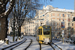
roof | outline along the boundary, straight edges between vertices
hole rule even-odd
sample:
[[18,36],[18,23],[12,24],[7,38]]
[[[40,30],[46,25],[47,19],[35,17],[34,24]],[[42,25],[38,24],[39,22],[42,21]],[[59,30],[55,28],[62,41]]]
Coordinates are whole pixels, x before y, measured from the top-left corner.
[[68,12],[74,12],[74,10],[64,9],[59,9],[61,8],[55,9],[57,8],[54,9],[53,10],[53,11],[57,11]]
[[46,8],[44,5],[43,9],[49,11],[56,11],[67,12],[74,12],[74,10],[68,9],[67,9],[55,8],[51,5],[47,5]]

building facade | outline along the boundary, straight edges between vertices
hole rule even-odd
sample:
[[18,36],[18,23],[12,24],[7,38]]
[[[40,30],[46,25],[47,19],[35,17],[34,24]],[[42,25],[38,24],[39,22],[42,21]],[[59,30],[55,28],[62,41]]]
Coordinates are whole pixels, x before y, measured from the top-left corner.
[[[52,35],[56,37],[59,36],[57,37],[61,36],[63,29],[64,31],[64,35],[65,37],[69,37],[69,35],[73,35],[75,30],[75,22],[73,20],[74,14],[74,10],[69,10],[65,9],[55,8],[53,6],[49,5],[45,7],[45,5],[42,10],[38,10],[36,15],[35,18],[44,19],[40,21],[39,19],[39,26],[40,26],[42,22],[42,25],[50,25],[52,28]],[[63,22],[64,25],[62,25]]]
[[[73,20],[74,14],[74,10],[63,9],[57,8],[52,7],[54,6],[49,5],[45,7],[45,5],[42,10],[37,10],[36,14],[34,18],[38,20],[31,20],[34,22],[28,22],[24,25],[25,26],[21,28],[24,28],[24,33],[27,34],[33,35],[37,33],[35,33],[38,27],[42,25],[48,25],[52,27],[52,36],[54,37],[58,37],[56,36],[60,37],[62,33],[63,29],[64,31],[64,35],[65,37],[69,37],[69,35],[73,35],[75,30],[75,22]],[[64,25],[62,25],[63,22]],[[39,21],[39,19],[40,19],[40,20]],[[36,29],[35,30],[35,28],[36,28]]]
[[37,27],[36,29],[37,25],[37,23],[35,23],[35,20],[30,20],[32,21],[24,21],[23,25],[21,27],[21,32],[25,34],[23,35],[35,35]]

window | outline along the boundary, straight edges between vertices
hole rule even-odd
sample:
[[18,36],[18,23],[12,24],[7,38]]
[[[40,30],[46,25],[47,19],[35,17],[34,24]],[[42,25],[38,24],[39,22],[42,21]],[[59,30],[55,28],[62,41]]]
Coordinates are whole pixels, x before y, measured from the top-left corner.
[[73,22],[72,25],[73,27]]
[[35,31],[35,29],[32,30]]
[[70,18],[68,20],[70,23]]
[[64,19],[63,20],[64,22]]
[[39,13],[42,14],[42,11]]
[[34,21],[37,22],[38,22],[38,20]]
[[33,26],[34,28],[34,25]]
[[61,21],[60,18],[59,21]]
[[44,28],[43,31],[44,31],[44,35],[49,35],[50,33],[50,29],[46,28],[48,29]]
[[47,17],[49,17],[48,13],[46,16]]
[[42,17],[41,15],[40,17]]
[[52,13],[52,16],[55,16],[55,13]]
[[52,14],[51,15],[52,17]]
[[73,14],[72,16],[74,16]]
[[65,17],[64,13],[63,15],[62,13],[63,17]]
[[59,29],[60,31],[60,28]]
[[39,16],[36,17],[39,18]]
[[43,18],[42,20],[44,20]]
[[42,35],[42,29],[39,29],[38,31],[38,35]]
[[68,23],[68,26],[70,26],[70,23]]
[[43,16],[44,16],[44,15],[43,14]]
[[61,14],[58,15],[61,16]]
[[68,14],[68,17],[70,17],[70,14]]
[[72,30],[74,30],[73,27]]

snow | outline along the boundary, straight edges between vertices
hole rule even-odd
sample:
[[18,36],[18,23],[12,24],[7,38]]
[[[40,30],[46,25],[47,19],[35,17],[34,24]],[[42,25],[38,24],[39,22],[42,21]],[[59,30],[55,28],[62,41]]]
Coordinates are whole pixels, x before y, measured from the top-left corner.
[[[6,37],[9,39],[9,44],[4,43],[4,41],[0,40],[1,41],[0,44],[0,50],[3,48],[11,45],[23,40],[23,39],[16,41],[18,42],[14,41],[13,43],[13,37],[11,36]],[[15,39],[17,38],[16,36]],[[1,44],[1,42],[2,42],[2,43]]]
[[54,50],[48,45],[42,44],[41,47],[42,45],[42,50]]
[[[39,43],[37,42],[36,37],[33,37],[33,36],[24,36],[24,38],[20,40],[19,40],[16,42],[16,41],[11,43],[9,43],[9,45],[6,44],[6,43],[3,42],[2,40],[0,40],[0,44],[3,44],[3,45],[0,46],[0,49],[4,48],[5,47],[9,46],[20,41],[22,41],[25,38],[27,39],[26,42],[19,46],[15,48],[13,50],[24,50],[28,46],[31,40],[30,40],[31,38],[33,41],[32,44],[30,46],[27,50],[40,50],[40,46],[39,46]],[[62,50],[75,50],[75,45],[69,43],[65,43],[66,42],[62,43],[62,41],[53,40],[53,43],[57,44],[60,48],[62,48]],[[43,44],[41,46],[42,47],[42,50],[53,50],[51,46],[45,44]],[[59,50],[59,48],[52,44],[52,46],[55,48],[55,50]],[[10,39],[10,41],[12,41],[12,37],[11,36],[8,36],[8,39]],[[4,43],[4,44],[3,43]]]
[[58,46],[64,50],[75,50],[75,45],[69,43],[65,43],[64,41],[64,43],[61,41],[59,41],[53,40],[54,43],[58,45]]
[[27,46],[30,42],[30,39],[26,38],[29,39],[24,43],[18,47],[13,50],[18,50],[19,47],[19,50],[24,50],[25,46],[26,48]]
[[52,10],[57,11],[68,12],[74,12],[74,10],[62,9],[58,8],[57,10],[56,8]]
[[0,4],[2,4],[1,1]]
[[[38,50],[40,49],[39,43],[36,41],[36,37],[30,37],[33,41],[31,45],[27,50]],[[31,48],[32,48],[33,49],[31,49]]]
[[74,12],[74,10],[68,9],[67,9],[55,8],[51,5],[47,5],[49,6],[44,7],[46,6],[43,6],[43,9],[48,10],[57,11],[68,12]]
[[0,40],[0,44],[4,43],[4,41],[2,40]]

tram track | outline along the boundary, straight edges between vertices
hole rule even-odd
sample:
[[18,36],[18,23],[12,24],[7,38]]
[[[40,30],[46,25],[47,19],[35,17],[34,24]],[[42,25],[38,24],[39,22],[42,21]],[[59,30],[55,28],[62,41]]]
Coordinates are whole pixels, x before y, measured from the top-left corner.
[[53,44],[59,48],[61,50],[63,49],[59,47],[59,46],[52,42],[52,44],[50,43],[48,43],[53,49],[54,50],[56,49],[51,45]]
[[29,44],[24,50],[27,50],[29,48],[33,41],[34,40],[30,39],[31,40]]
[[53,49],[54,50],[56,49],[53,47],[51,43],[48,43]]
[[[13,47],[13,46],[17,45],[16,47],[18,47],[19,45],[16,44],[20,44],[20,43],[22,44],[23,41],[26,41],[26,39],[23,40],[19,42],[16,43],[1,49],[1,50],[4,50]],[[13,48],[9,50],[12,50]],[[14,47],[15,48],[15,47]]]
[[[58,49],[62,50],[62,48],[61,48],[57,45],[52,42],[52,44],[50,43],[48,43],[49,47],[50,45],[53,50],[57,50],[55,47],[55,46],[59,48]],[[40,50],[42,50],[43,49],[41,44],[39,42]],[[54,46],[53,47],[53,45],[54,45]]]
[[[2,50],[13,50],[19,46],[27,41],[27,39],[25,39],[19,42],[9,46],[1,49]],[[31,38],[30,41],[28,45],[23,49],[26,50],[29,48],[33,41]]]
[[10,49],[11,50],[12,50],[17,47],[26,42],[27,38],[26,40],[17,45]]
[[51,43],[53,44],[59,48],[61,50],[63,49],[61,48],[57,45],[55,43]]

